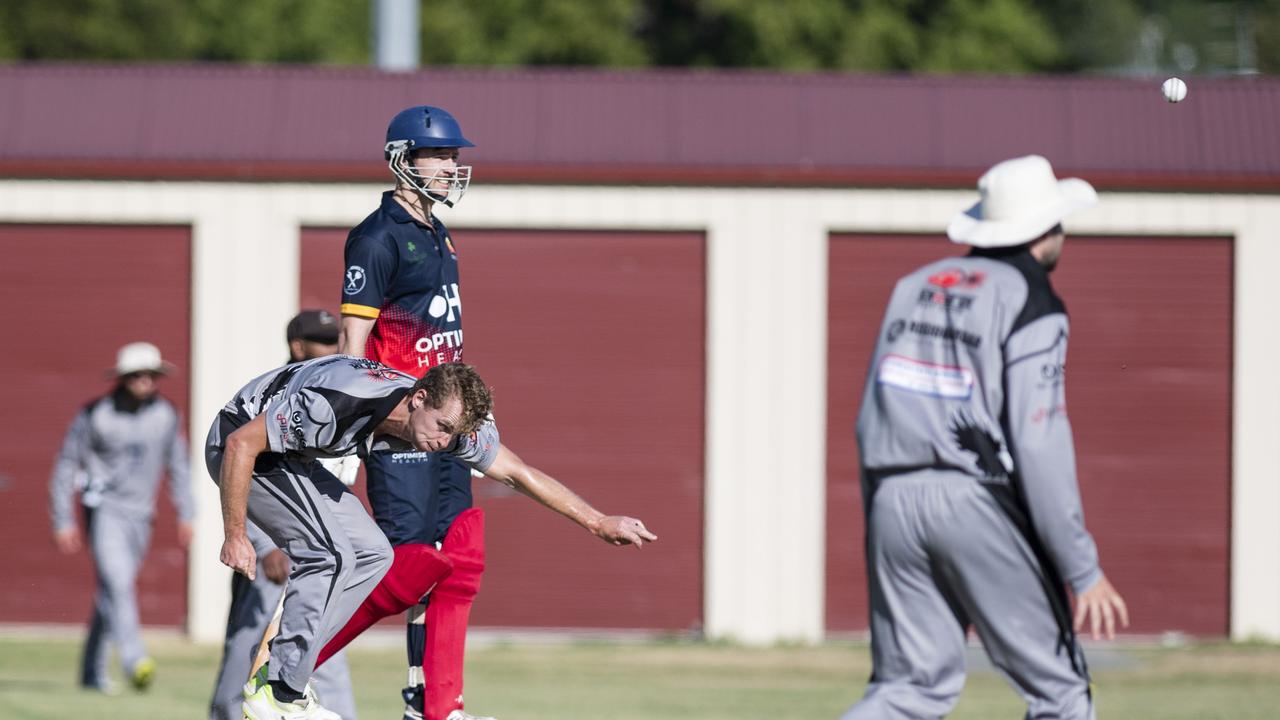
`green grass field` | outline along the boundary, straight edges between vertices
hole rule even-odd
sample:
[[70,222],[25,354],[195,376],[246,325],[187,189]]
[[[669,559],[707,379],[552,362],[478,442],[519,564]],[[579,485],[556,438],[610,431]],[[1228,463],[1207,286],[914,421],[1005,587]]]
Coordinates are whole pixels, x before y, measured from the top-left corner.
[[[630,644],[583,643],[563,645],[483,645],[468,655],[468,708],[506,720],[713,720],[834,718],[861,694],[869,666],[867,646],[854,644],[759,649],[720,645],[670,643]],[[1280,717],[1280,647],[1257,645],[1203,645],[1175,649],[1123,646],[1093,650],[1099,715],[1105,718],[1228,719]],[[79,641],[66,635],[43,641],[25,637],[0,637],[0,718],[7,720],[65,720],[69,718],[110,718],[114,720],[203,719],[217,660],[217,649],[164,636],[149,639],[159,667],[156,685],[145,696],[127,692],[110,697],[78,690],[73,682]],[[400,650],[375,646],[353,648],[350,657],[360,716],[366,720],[399,720],[401,704],[397,701],[404,674]],[[1021,702],[999,676],[987,669],[974,669],[953,719],[1021,718]]]

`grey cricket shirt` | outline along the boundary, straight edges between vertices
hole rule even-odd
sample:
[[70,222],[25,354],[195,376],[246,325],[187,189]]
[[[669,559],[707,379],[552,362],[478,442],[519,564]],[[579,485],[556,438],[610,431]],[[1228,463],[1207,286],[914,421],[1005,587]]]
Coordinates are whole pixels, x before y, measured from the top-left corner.
[[[242,388],[218,414],[206,443],[211,447],[222,448],[229,433],[261,414],[265,416],[270,453],[294,454],[313,459],[340,457],[354,454],[364,457],[372,450],[413,450],[411,443],[386,435],[374,435],[375,429],[408,393],[417,378],[371,360],[344,355],[334,355],[287,365],[255,378]],[[458,436],[445,451],[481,473],[488,469],[496,457],[500,446],[497,426],[491,417],[476,432]]]
[[189,458],[180,427],[180,416],[172,404],[160,395],[141,403],[131,402],[118,390],[84,406],[73,419],[58,454],[50,480],[50,511],[53,528],[60,530],[74,526],[73,494],[80,489],[82,505],[150,523],[162,473],[167,469],[170,481],[170,495],[181,521],[190,523],[195,513],[189,475]]
[[1077,594],[1091,587],[1101,575],[1095,542],[1085,527],[1078,487],[1072,433],[1066,410],[1065,375],[1069,324],[1065,307],[1050,285],[1048,274],[1026,249],[978,252],[966,257],[944,259],[925,266],[899,280],[889,301],[873,356],[857,424],[865,501],[895,474],[923,468],[953,469],[999,490],[1029,516],[1033,543],[1038,544]]

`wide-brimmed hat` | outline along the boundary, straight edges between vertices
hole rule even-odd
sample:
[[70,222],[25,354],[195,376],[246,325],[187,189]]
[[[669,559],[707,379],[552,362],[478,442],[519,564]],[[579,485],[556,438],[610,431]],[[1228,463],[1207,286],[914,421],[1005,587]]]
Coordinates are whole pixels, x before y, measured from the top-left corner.
[[118,350],[116,366],[108,371],[108,375],[119,377],[138,372],[151,372],[159,374],[167,374],[175,368],[173,364],[163,360],[159,349],[153,344],[146,342],[134,342],[123,346]]
[[1097,201],[1096,191],[1088,182],[1077,178],[1057,179],[1047,158],[1030,155],[1000,162],[987,171],[977,182],[981,200],[953,218],[947,229],[947,235],[953,242],[986,248],[1016,246],[1036,239],[1072,213],[1093,206]]

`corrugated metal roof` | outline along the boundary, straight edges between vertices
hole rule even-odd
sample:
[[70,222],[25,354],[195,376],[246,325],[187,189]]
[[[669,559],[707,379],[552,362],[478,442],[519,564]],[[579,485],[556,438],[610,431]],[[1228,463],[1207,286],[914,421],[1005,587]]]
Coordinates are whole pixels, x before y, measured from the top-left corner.
[[466,155],[486,178],[511,181],[664,182],[972,185],[975,174],[999,159],[1031,152],[1047,155],[1060,170],[1084,174],[1105,186],[1280,188],[1280,80],[1269,78],[1190,78],[1188,100],[1172,106],[1160,97],[1159,81],[1103,77],[928,77],[714,71],[477,70],[435,69],[397,75],[364,68],[197,66],[98,66],[37,64],[0,66],[0,176],[233,178],[353,180],[383,178],[381,146],[387,120],[402,107],[427,102],[454,112],[478,147]]

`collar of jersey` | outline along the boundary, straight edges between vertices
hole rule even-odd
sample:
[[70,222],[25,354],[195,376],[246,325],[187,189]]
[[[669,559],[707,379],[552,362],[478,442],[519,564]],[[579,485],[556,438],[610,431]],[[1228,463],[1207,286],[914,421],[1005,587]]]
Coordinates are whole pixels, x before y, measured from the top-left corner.
[[147,408],[158,400],[159,394],[157,393],[143,400],[137,400],[122,387],[118,386],[112,392],[109,396],[111,402],[114,410],[121,413],[134,414],[138,413]]
[[358,431],[354,438],[357,444],[363,445],[374,437],[377,426],[383,422],[392,411],[411,390],[411,384],[404,387],[395,389],[376,404],[365,427]]
[[970,256],[983,257],[1007,263],[1035,276],[1048,279],[1048,270],[1037,261],[1030,251],[1028,244],[1010,247],[992,248],[972,248],[969,253]]
[[394,199],[394,191],[387,191],[383,193],[381,207],[383,211],[394,221],[401,224],[412,223],[430,230],[431,226],[421,222],[415,218],[401,205]]

